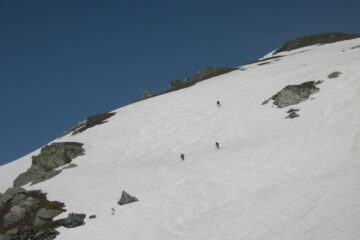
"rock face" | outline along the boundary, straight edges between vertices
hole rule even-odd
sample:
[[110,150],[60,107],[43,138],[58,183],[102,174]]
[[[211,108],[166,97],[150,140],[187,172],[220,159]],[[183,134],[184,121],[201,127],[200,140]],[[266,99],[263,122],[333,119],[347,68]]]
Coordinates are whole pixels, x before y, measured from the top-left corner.
[[192,75],[187,78],[186,81],[192,82],[196,82],[211,78],[216,76],[224,74],[238,69],[239,68],[223,67],[211,67],[204,70],[200,70],[197,74]]
[[273,104],[280,108],[283,108],[288,106],[297,104],[304,101],[308,99],[310,95],[319,92],[319,88],[316,87],[316,85],[321,83],[319,80],[318,82],[312,81],[308,81],[310,82],[306,82],[299,85],[291,85],[287,86],[281,90],[281,91],[274,95],[269,99],[263,102],[263,104],[267,104],[270,100],[273,100]]
[[70,133],[72,133],[72,135],[75,135],[80,133],[90,128],[107,122],[106,120],[114,115],[115,115],[115,113],[107,112],[103,113],[100,113],[93,116],[91,116],[79,122],[79,123],[72,127],[68,130],[64,132],[62,136],[64,136]]
[[138,201],[138,199],[136,197],[132,196],[126,192],[124,191],[122,191],[121,199],[118,202],[119,205],[122,205]]
[[285,51],[289,51],[300,48],[317,44],[324,44],[333,43],[339,41],[352,39],[360,37],[360,34],[337,33],[336,33],[321,33],[323,34],[319,34],[302,37],[287,41],[284,45],[275,51],[274,54]]
[[[0,240],[25,240],[29,239],[36,240],[41,240],[54,239],[58,233],[54,228],[61,226],[62,222],[61,220],[55,221],[51,221],[54,217],[65,211],[64,209],[64,204],[56,201],[48,201],[45,194],[40,191],[27,191],[21,188],[9,188],[0,198],[1,205],[0,206]],[[42,222],[38,222],[41,217]]]
[[84,225],[84,220],[86,216],[85,214],[78,214],[72,213],[68,215],[68,216],[64,221],[63,226],[67,228],[72,228],[77,227],[83,225]]
[[14,181],[13,185],[16,187],[22,186],[28,183],[35,184],[46,180],[51,178],[55,176],[61,172],[61,170],[54,170],[59,167],[67,164],[71,162],[76,157],[84,154],[84,148],[82,147],[83,143],[71,142],[56,142],[58,143],[53,143],[42,148],[40,154],[32,157],[32,164],[30,168],[25,172],[19,175]]

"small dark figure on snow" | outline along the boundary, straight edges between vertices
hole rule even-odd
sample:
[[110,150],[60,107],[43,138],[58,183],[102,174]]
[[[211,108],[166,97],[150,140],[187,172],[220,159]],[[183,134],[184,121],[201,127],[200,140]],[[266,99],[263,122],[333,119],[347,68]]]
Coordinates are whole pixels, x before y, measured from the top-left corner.
[[217,149],[220,149],[220,147],[218,142],[216,142],[215,145]]
[[217,101],[217,107],[221,107],[222,106],[220,102],[221,101]]
[[185,155],[181,153],[180,156],[181,160],[183,160],[184,162],[185,158]]

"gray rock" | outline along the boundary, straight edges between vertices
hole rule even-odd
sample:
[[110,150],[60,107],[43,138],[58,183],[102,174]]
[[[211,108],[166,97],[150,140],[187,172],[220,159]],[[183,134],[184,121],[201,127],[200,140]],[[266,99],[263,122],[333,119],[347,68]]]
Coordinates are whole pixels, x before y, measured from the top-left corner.
[[52,240],[56,238],[56,236],[60,233],[54,229],[47,229],[49,230],[44,231],[46,230],[40,230],[35,233],[37,234],[35,234],[33,239],[36,240]]
[[86,126],[87,120],[88,119],[84,119],[82,120],[76,124],[76,125],[65,131],[61,137],[62,137],[70,133],[75,131],[80,128]]
[[31,182],[35,179],[40,178],[37,176],[42,176],[44,172],[39,169],[34,168],[36,167],[31,167],[25,172],[20,174],[13,182],[13,186],[15,187],[19,187]]
[[6,235],[0,233],[0,240],[10,240],[10,236]]
[[16,187],[12,188],[8,188],[5,192],[0,198],[0,207],[5,203],[12,200],[17,194],[25,193],[27,191],[24,189],[19,187]]
[[192,75],[187,78],[186,81],[195,82],[201,81],[204,80],[217,76],[233,71],[238,69],[239,68],[225,67],[211,67],[204,70],[200,70],[197,74]]
[[68,169],[77,167],[78,165],[74,163],[71,163],[66,166],[61,169]]
[[18,204],[18,203],[26,198],[26,195],[22,193],[20,193],[15,196],[14,197],[11,201],[11,204],[14,205]]
[[27,211],[27,209],[26,208],[19,205],[14,205],[16,206],[11,207],[8,213],[3,216],[3,222],[4,226],[7,226],[15,223],[22,219],[25,215]]
[[85,214],[78,214],[72,213],[68,215],[68,216],[65,220],[63,224],[64,227],[68,228],[72,228],[80,226],[84,224],[84,220],[86,216]]
[[34,226],[39,226],[52,221],[52,219],[62,213],[64,211],[58,210],[57,210],[46,208],[41,208],[36,214],[34,222]]
[[288,110],[287,113],[296,112],[300,111],[300,109],[296,109],[292,108]]
[[15,235],[19,233],[19,229],[20,228],[16,227],[12,229],[11,229],[6,232],[7,235]]
[[61,170],[51,170],[49,171],[40,172],[38,175],[34,176],[33,180],[31,184],[32,185],[48,180],[52,178],[61,173]]
[[120,200],[118,202],[119,205],[122,205],[138,201],[138,199],[136,197],[132,196],[126,192],[124,191],[122,191],[122,194]]
[[72,135],[75,135],[80,133],[90,128],[107,122],[106,120],[116,114],[112,112],[106,112],[104,113],[100,113],[89,117],[81,121],[74,126],[72,127],[68,130],[64,132],[62,136],[72,133]]
[[328,76],[329,79],[337,78],[341,73],[342,75],[342,73],[338,71],[335,71],[330,74]]
[[319,34],[313,35],[297,38],[292,40],[287,41],[284,45],[275,51],[274,54],[285,51],[289,51],[300,48],[313,45],[320,44],[326,44],[335,42],[339,41],[352,39],[360,37],[360,34],[337,33],[336,33],[323,33]]
[[267,104],[269,100],[273,100],[273,104],[280,108],[282,108],[300,103],[306,100],[313,94],[319,92],[319,88],[316,87],[317,83],[313,82],[315,81],[309,81],[311,82],[306,82],[299,85],[291,85],[287,86],[280,91],[269,99],[263,102],[262,104]]
[[149,97],[153,96],[153,92],[152,94],[151,90],[145,89],[143,92],[143,99],[149,98]]
[[52,228],[46,229],[41,229],[35,228],[31,226],[23,226],[16,228],[14,232],[13,229],[6,232],[5,237],[4,239],[9,240],[50,240],[55,239],[59,232]]
[[14,180],[13,184],[15,187],[22,186],[28,183],[35,184],[49,179],[59,174],[62,170],[54,170],[59,167],[67,164],[71,162],[75,158],[79,156],[84,154],[84,148],[82,147],[83,143],[71,142],[56,142],[46,146],[42,148],[40,154],[32,157],[32,164],[30,168],[25,172],[21,174]]
[[29,210],[33,209],[37,207],[39,203],[39,200],[35,199],[31,197],[27,197],[27,198],[23,200],[18,204],[21,206],[28,210]]
[[89,219],[93,219],[96,218],[96,215],[91,215],[90,214]]
[[299,117],[299,116],[296,112],[293,112],[289,113],[289,115],[285,118],[290,118],[291,119]]
[[100,125],[107,122],[106,120],[116,114],[117,113],[111,112],[104,112],[106,113],[101,113],[91,116],[86,119],[86,123],[78,128],[74,131],[73,131],[72,135],[75,135],[80,133],[86,130],[95,126]]
[[174,79],[170,81],[169,86],[170,89],[176,88],[182,85],[183,83],[183,81],[179,79]]

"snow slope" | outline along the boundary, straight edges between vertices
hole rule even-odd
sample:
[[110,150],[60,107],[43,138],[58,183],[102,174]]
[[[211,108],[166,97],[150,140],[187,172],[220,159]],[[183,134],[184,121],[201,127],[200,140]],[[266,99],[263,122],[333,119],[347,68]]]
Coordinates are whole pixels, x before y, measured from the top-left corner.
[[[201,82],[191,87],[149,99],[115,110],[116,114],[105,124],[95,127],[75,136],[66,136],[54,141],[75,141],[84,143],[85,155],[73,160],[79,167],[68,169],[50,180],[25,188],[30,189],[41,189],[48,194],[49,199],[65,202],[68,212],[58,217],[63,217],[70,212],[98,215],[96,219],[87,219],[84,226],[72,229],[60,228],[59,240],[90,239],[116,240],[121,239],[192,239],[310,240],[360,240],[360,48],[350,49],[360,44],[360,38],[319,46],[313,46],[278,54],[285,56],[265,65],[252,64],[243,66],[244,70],[239,70]],[[312,100],[282,109],[260,104],[287,85],[304,83],[312,80],[325,80],[319,86],[320,92],[312,96]],[[0,168],[0,192],[9,187],[14,178],[30,166],[32,155],[38,154],[39,150]],[[123,190],[137,197],[139,202],[121,206],[116,204]],[[287,110],[293,107],[300,108],[300,118],[284,119]],[[335,71],[343,72],[338,78],[328,79],[328,75]],[[221,150],[215,150],[214,142],[220,142]],[[179,153],[184,153],[186,160],[180,162]],[[221,100],[222,108],[216,108],[216,100]],[[111,208],[115,208],[115,214],[111,216]]]

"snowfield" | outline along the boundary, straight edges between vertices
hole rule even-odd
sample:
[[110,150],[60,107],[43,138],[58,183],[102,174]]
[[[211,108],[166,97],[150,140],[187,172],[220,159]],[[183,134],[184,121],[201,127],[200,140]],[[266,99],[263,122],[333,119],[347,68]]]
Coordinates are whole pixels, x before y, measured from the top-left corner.
[[[242,70],[238,70],[200,82],[191,87],[135,103],[115,110],[116,114],[106,123],[89,129],[75,136],[68,135],[54,141],[60,142],[71,141],[84,143],[85,154],[72,160],[78,167],[65,170],[57,176],[47,181],[31,186],[25,186],[26,189],[40,189],[48,193],[48,199],[64,202],[68,211],[56,218],[61,218],[72,212],[97,215],[95,219],[86,219],[86,225],[72,229],[59,228],[58,240],[97,240],[142,239],[167,240],[171,239],[216,240],[360,240],[360,48],[350,48],[360,45],[360,38],[331,44],[303,48],[279,54],[284,57],[269,60],[270,64],[260,65],[256,63],[242,66]],[[323,80],[317,87],[321,90],[308,100],[299,104],[280,109],[271,104],[261,105],[264,101],[288,85]],[[6,191],[16,176],[31,166],[31,156],[38,154],[40,149],[0,168],[0,192]],[[138,198],[139,202],[121,206],[117,204],[123,190]],[[299,118],[285,119],[289,108],[300,108]],[[326,76],[335,71],[343,73],[339,77],[330,79]],[[179,153],[185,153],[185,161],[180,160]],[[217,99],[222,103],[221,109],[216,106]],[[219,142],[221,149],[215,149],[215,142]]]

